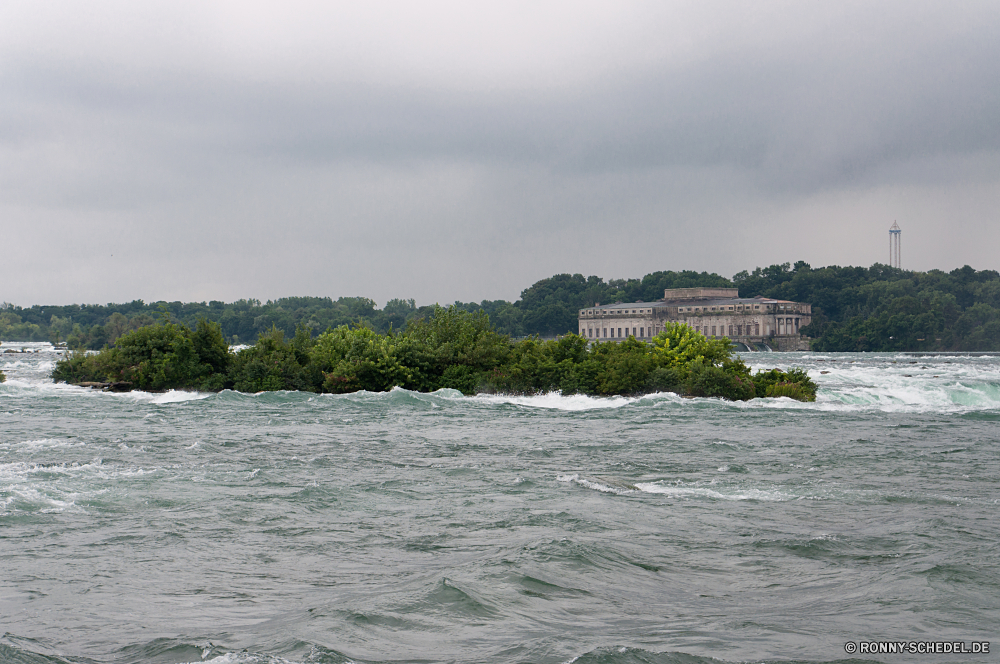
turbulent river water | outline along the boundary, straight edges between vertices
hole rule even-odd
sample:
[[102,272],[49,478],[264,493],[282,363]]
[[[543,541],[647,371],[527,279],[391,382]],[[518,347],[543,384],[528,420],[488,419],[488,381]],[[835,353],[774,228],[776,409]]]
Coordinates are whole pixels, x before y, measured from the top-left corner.
[[273,663],[282,662],[629,662],[694,663],[750,661],[998,661],[998,655],[849,654],[847,642],[986,642],[1000,653],[1000,518],[1000,358],[876,354],[744,353],[754,368],[803,366],[821,387],[813,405],[782,399],[736,403],[662,395],[633,398],[463,396],[456,392],[323,395],[300,393],[102,393],[48,381],[57,353],[47,344],[5,344],[35,352],[0,355],[0,395],[0,662],[155,662]]

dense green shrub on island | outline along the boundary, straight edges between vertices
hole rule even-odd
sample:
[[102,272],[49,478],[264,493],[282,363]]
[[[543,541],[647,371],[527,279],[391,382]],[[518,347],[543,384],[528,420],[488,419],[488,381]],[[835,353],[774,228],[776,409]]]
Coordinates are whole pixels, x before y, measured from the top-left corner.
[[217,324],[200,321],[194,330],[166,321],[121,335],[116,344],[93,355],[78,351],[56,364],[53,379],[73,383],[127,383],[137,389],[160,390],[174,388],[252,392],[288,390],[334,393],[389,390],[396,386],[424,393],[448,387],[469,394],[481,392],[525,394],[558,391],[564,394],[633,395],[667,391],[690,395],[745,400],[757,397],[786,396],[805,401],[815,400],[815,385],[803,371],[751,373],[741,359],[734,357],[727,339],[709,339],[684,324],[669,324],[651,345],[632,338],[619,342],[595,342],[571,333],[555,340],[526,339],[515,341],[493,329],[487,314],[451,307],[437,309],[429,318],[411,322],[404,331],[380,334],[365,326],[332,328],[314,339],[309,329],[301,325],[289,342],[276,326],[260,336],[256,344],[231,354]]
[[488,316],[481,312],[471,313],[454,307],[437,309],[430,318],[411,322],[404,332],[390,331],[382,335],[367,327],[342,326],[329,330],[313,339],[306,327],[300,327],[291,343],[285,342],[281,331],[276,329],[263,336],[254,347],[242,351],[234,358],[230,374],[236,390],[253,391],[272,389],[305,390],[332,393],[346,393],[360,390],[385,391],[397,386],[424,392],[444,388],[457,389],[466,393],[476,393],[483,385],[486,375],[509,360],[512,349],[510,338],[491,329]]
[[291,390],[314,391],[317,375],[310,365],[309,348],[313,342],[307,329],[301,328],[290,343],[285,341],[283,332],[275,327],[260,337],[255,345],[242,349],[231,358],[226,377],[227,386],[237,391],[248,392]]
[[320,391],[332,393],[347,393],[365,389],[371,391],[386,391],[396,386],[417,390],[428,387],[425,377],[428,361],[420,362],[416,356],[414,345],[405,336],[394,334],[381,335],[366,327],[350,329],[345,325],[318,336],[310,350],[310,362],[320,376]]
[[192,330],[185,326],[168,322],[139,328],[120,337],[114,347],[92,354],[81,351],[73,351],[68,358],[57,362],[51,377],[58,382],[80,383],[85,382],[125,383],[138,390],[192,389],[216,391],[227,388],[227,374],[233,356],[217,325],[203,320]]
[[795,368],[785,372],[775,369],[767,371],[760,371],[754,376],[755,396],[759,398],[785,396],[802,401],[815,401],[817,385],[808,377],[806,370]]

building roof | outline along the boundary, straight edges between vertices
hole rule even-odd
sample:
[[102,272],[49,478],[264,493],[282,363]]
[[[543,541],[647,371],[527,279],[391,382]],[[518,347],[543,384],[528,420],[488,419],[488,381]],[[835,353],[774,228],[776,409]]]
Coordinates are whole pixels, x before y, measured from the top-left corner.
[[659,302],[635,302],[633,303],[616,303],[582,308],[581,311],[585,309],[612,310],[650,308],[662,304]]
[[775,300],[766,300],[758,298],[715,298],[711,299],[691,300],[678,300],[668,301],[660,303],[661,306],[676,306],[695,307],[712,306],[753,303],[758,304],[764,302],[772,302]]
[[705,299],[724,298],[731,299],[738,298],[738,289],[730,287],[695,287],[691,288],[683,288],[665,289],[663,300],[667,301],[676,300]]
[[792,301],[757,296],[750,298],[725,298],[664,300],[653,302],[614,303],[581,308],[581,312],[590,310],[601,311],[610,311],[639,310],[669,307],[696,307],[700,308],[726,306],[740,304],[805,304]]

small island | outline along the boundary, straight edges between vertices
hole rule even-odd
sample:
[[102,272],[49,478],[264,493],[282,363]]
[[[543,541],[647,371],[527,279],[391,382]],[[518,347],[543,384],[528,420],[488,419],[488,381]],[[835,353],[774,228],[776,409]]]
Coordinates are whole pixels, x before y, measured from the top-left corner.
[[256,392],[286,390],[323,393],[382,392],[397,386],[422,393],[448,388],[467,394],[487,393],[530,394],[552,392],[606,396],[671,392],[686,396],[741,400],[783,396],[802,401],[815,401],[816,385],[802,369],[752,372],[734,352],[728,338],[711,339],[684,323],[669,323],[647,343],[633,337],[600,343],[572,333],[551,341],[534,338],[515,340],[494,330],[486,313],[438,307],[430,317],[412,321],[402,330],[381,334],[365,326],[339,326],[314,337],[310,329],[301,325],[289,341],[277,327],[261,335],[255,344],[232,352],[218,324],[201,319],[193,329],[169,320],[165,313],[160,322],[129,332],[94,354],[79,349],[57,363],[51,377],[56,381],[114,391],[141,390],[151,391],[180,390]]

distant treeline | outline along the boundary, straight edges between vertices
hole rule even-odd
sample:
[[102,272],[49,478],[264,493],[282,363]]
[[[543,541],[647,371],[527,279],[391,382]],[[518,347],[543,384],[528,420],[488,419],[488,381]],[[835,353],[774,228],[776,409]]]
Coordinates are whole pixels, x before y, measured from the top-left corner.
[[229,389],[245,392],[289,390],[344,394],[362,390],[382,392],[397,387],[425,392],[448,388],[471,394],[479,392],[532,393],[560,390],[563,394],[626,395],[668,391],[695,396],[719,397],[735,400],[784,396],[804,401],[815,401],[816,386],[802,370],[751,372],[725,339],[708,339],[684,324],[668,324],[651,345],[631,338],[623,342],[593,343],[572,333],[547,342],[531,338],[515,341],[493,329],[486,314],[453,308],[437,308],[430,317],[409,322],[404,331],[381,334],[367,327],[338,326],[316,337],[303,325],[289,342],[277,327],[260,336],[254,345],[233,352],[217,324],[201,319],[194,329],[165,320],[127,333],[113,346],[94,353],[75,351],[55,365],[53,380],[112,390]]
[[878,264],[870,268],[833,266],[814,269],[803,261],[792,266],[787,264],[736,274],[732,280],[742,296],[751,297],[759,295],[813,304],[813,323],[801,331],[814,339],[813,350],[837,352],[877,351],[1000,351],[1000,273],[993,270],[977,271],[968,266],[946,273],[939,270],[924,272],[905,271]]
[[[304,325],[315,334],[343,325],[366,326],[379,333],[404,329],[408,322],[431,316],[438,305],[416,306],[414,299],[392,299],[381,310],[373,300],[362,297],[289,297],[265,302],[253,299],[225,303],[218,301],[196,303],[135,301],[125,304],[20,307],[8,304],[0,305],[0,340],[65,342],[72,348],[100,349],[106,344],[112,344],[124,333],[153,323],[167,313],[172,321],[194,328],[200,319],[218,323],[225,338],[231,343],[251,343],[274,326],[291,338],[298,327]],[[520,299],[513,303],[503,300],[449,304],[460,310],[486,313],[497,332],[516,338],[537,335],[552,337],[576,330],[577,311],[589,299],[612,301],[627,292],[650,301],[661,297],[664,288],[706,285],[729,285],[729,281],[719,275],[687,271],[654,273],[641,280],[614,280],[607,282],[597,277],[558,275],[541,281],[522,292]]]
[[[1000,274],[994,270],[977,271],[968,266],[948,272],[933,270],[926,272],[905,271],[878,264],[869,268],[832,266],[815,269],[800,261],[740,272],[729,279],[713,273],[659,271],[638,279],[603,280],[599,277],[563,274],[539,281],[523,291],[517,301],[454,302],[457,310],[487,313],[496,331],[517,338],[535,335],[552,337],[577,330],[577,310],[598,302],[658,301],[664,289],[699,286],[738,287],[742,297],[764,296],[812,303],[813,323],[802,332],[813,338],[813,349],[825,351],[977,351],[1000,350]],[[218,324],[226,340],[232,343],[253,343],[259,335],[275,328],[291,338],[298,326],[306,326],[314,335],[342,325],[365,326],[379,333],[404,329],[409,322],[430,316],[435,306],[416,307],[414,300],[393,299],[380,310],[374,301],[360,297],[290,297],[264,303],[256,300],[200,303],[160,302],[148,304],[140,300],[125,304],[15,307],[11,305],[0,306],[0,339],[11,341],[65,341],[69,346],[96,349],[112,343],[124,333],[151,324],[166,313],[171,320],[193,328],[201,318]]]

